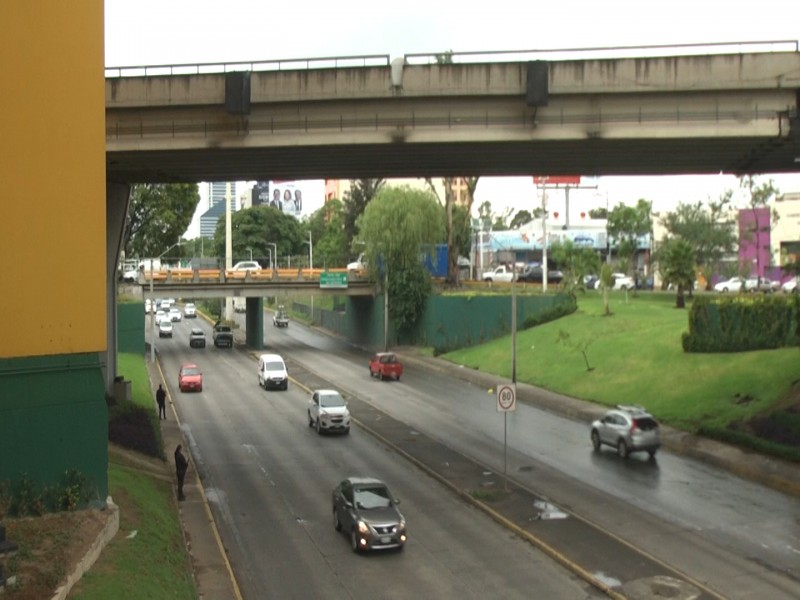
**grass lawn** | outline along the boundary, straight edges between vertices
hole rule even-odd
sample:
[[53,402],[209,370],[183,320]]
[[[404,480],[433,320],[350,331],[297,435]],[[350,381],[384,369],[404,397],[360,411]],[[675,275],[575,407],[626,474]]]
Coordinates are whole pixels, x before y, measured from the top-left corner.
[[[592,291],[578,295],[578,311],[572,315],[517,333],[517,380],[549,389],[567,395],[608,405],[627,403],[644,405],[664,422],[693,432],[702,424],[720,427],[780,408],[794,382],[800,380],[800,351],[796,348],[725,354],[687,354],[682,351],[681,334],[688,330],[688,309],[675,309],[675,295],[658,293],[626,294],[614,291],[610,297],[611,316],[603,316],[602,294]],[[509,335],[481,345],[444,354],[441,358],[511,378],[511,339]],[[581,349],[586,351],[591,371],[587,367]]]
[[111,458],[109,469],[109,493],[120,508],[120,530],[91,569],[73,589],[69,598],[82,599],[132,598],[196,598],[190,559],[184,545],[179,517],[174,504],[174,494],[170,482],[164,481],[124,464],[124,459]]

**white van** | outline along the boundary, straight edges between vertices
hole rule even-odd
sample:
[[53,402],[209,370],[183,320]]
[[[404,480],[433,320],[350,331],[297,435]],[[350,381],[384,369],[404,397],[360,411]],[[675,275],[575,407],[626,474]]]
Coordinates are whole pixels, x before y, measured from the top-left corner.
[[258,375],[259,385],[265,389],[272,388],[285,390],[288,389],[288,374],[284,360],[280,355],[274,354],[263,354],[259,357],[258,366]]

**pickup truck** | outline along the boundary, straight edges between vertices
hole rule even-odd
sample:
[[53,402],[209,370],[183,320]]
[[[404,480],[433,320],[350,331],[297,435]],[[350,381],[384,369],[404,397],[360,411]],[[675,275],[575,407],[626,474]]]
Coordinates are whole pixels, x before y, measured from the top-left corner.
[[224,346],[232,348],[233,344],[233,333],[230,326],[217,322],[214,326],[212,335],[215,348]]
[[511,282],[514,277],[514,272],[510,269],[503,265],[502,265],[495,268],[494,270],[485,272],[482,275],[482,280],[489,282]]

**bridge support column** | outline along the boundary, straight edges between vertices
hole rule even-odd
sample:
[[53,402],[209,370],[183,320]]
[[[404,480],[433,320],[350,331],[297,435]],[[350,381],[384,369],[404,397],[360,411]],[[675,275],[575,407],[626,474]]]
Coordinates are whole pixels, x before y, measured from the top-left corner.
[[246,297],[246,316],[245,320],[246,328],[246,342],[248,346],[253,349],[260,350],[264,348],[264,317],[263,298],[259,297]]
[[107,326],[107,341],[103,372],[105,382],[106,394],[113,395],[114,389],[114,380],[117,374],[117,351],[118,347],[117,332],[118,319],[117,312],[118,260],[122,249],[125,224],[130,202],[130,186],[126,184],[106,183],[106,260],[107,268],[106,272]]

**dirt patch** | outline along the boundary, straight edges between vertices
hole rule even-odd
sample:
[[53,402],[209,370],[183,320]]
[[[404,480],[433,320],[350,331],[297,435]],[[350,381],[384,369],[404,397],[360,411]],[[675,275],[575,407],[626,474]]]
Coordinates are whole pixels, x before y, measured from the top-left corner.
[[2,596],[3,600],[37,600],[50,597],[88,552],[107,523],[108,512],[95,509],[51,514],[40,517],[30,517],[5,520],[6,538],[19,546],[15,555],[2,559],[4,577],[17,577],[13,585],[7,584]]

